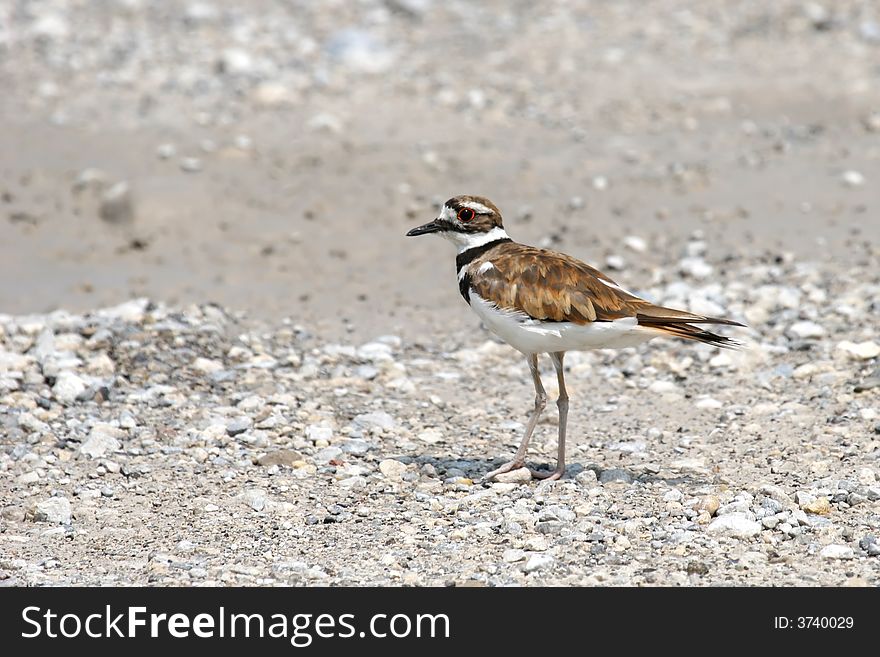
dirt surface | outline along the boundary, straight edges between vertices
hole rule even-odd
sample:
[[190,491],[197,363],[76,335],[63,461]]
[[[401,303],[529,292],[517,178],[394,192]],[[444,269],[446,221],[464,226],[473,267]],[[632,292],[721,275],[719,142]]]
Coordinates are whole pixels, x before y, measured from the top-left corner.
[[[417,0],[323,3],[46,0],[0,7],[0,379],[1,580],[7,583],[682,584],[878,584],[880,386],[877,367],[880,141],[880,11],[873,2],[751,2],[481,3]],[[727,357],[699,346],[657,341],[636,350],[570,356],[572,467],[563,483],[473,483],[514,450],[532,396],[524,360],[488,337],[457,295],[452,251],[438,240],[402,237],[455,194],[485,194],[500,207],[513,238],[566,251],[606,270],[623,285],[653,299],[748,321],[750,349]],[[555,450],[552,405],[530,456],[548,463]],[[155,303],[97,312],[142,296]]]

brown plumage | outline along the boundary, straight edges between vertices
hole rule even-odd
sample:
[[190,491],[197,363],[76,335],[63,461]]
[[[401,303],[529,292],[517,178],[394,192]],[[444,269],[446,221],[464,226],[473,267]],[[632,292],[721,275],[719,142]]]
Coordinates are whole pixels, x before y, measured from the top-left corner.
[[673,336],[726,347],[737,346],[734,341],[691,325],[697,323],[733,325],[742,326],[737,322],[727,319],[704,316],[655,305],[626,291],[602,272],[566,254],[512,242],[503,242],[484,252],[469,264],[467,272],[471,289],[482,298],[493,303],[500,309],[521,312],[536,320],[582,324],[636,316],[639,324]]

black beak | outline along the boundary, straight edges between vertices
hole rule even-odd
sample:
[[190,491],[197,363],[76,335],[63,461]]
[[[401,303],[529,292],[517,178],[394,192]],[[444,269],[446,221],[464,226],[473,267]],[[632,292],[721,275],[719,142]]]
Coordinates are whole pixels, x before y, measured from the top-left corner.
[[444,230],[444,228],[436,219],[430,222],[412,229],[406,233],[406,236],[417,236],[425,234],[432,233]]

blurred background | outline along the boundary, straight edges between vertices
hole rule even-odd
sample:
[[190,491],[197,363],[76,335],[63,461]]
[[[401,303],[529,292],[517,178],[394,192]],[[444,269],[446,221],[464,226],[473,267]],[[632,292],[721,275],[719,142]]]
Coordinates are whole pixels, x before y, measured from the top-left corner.
[[606,269],[634,291],[677,277],[703,279],[716,269],[737,269],[739,260],[770,263],[810,258],[842,267],[876,261],[880,167],[880,4],[861,0],[547,2],[392,0],[302,2],[290,0],[3,0],[0,14],[0,313],[42,312],[61,307],[80,312],[140,295],[172,303],[214,301],[271,321],[286,316],[332,335],[396,333],[406,337],[473,326],[458,297],[451,249],[438,241],[404,239],[406,230],[431,218],[445,198],[463,193],[489,196],[502,210],[513,238],[562,249]]

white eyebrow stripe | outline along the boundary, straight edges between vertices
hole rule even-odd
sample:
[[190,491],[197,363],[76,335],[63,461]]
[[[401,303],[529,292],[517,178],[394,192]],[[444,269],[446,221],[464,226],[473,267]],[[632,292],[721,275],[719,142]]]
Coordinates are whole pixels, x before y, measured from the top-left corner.
[[482,274],[492,269],[494,269],[494,266],[492,262],[487,261],[480,266],[477,273]]
[[486,206],[480,203],[472,201],[461,202],[461,206],[469,208],[473,210],[477,213],[484,214],[491,214],[492,210]]

